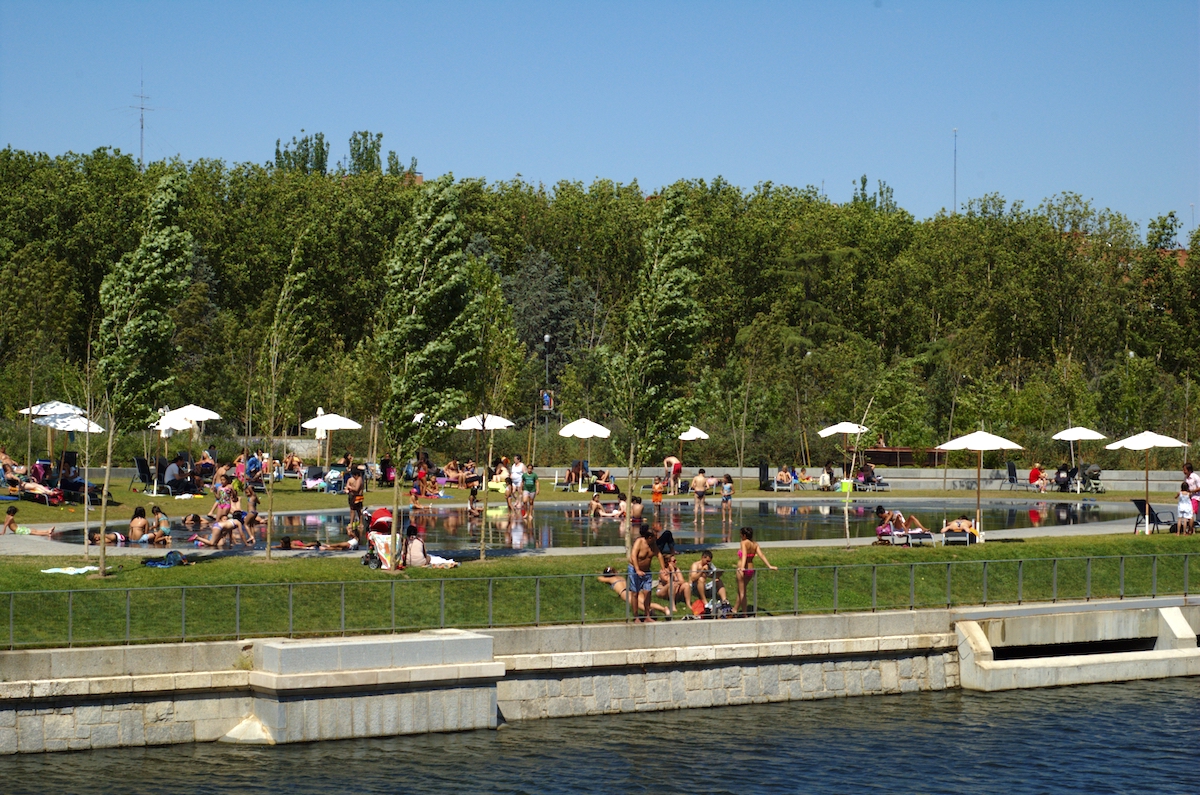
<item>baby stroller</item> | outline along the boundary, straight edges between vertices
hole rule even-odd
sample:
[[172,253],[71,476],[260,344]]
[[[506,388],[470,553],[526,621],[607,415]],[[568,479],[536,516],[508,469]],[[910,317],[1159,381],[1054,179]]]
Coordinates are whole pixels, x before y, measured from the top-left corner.
[[1106,492],[1106,488],[1101,482],[1101,468],[1095,464],[1089,465],[1081,465],[1079,475],[1081,483],[1081,491],[1092,493],[1101,494]]

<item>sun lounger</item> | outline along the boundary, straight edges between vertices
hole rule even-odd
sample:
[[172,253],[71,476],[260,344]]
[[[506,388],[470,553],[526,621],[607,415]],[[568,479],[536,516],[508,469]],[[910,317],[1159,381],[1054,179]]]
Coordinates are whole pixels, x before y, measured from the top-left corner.
[[943,545],[961,545],[966,546],[972,544],[978,543],[978,539],[973,533],[966,531],[946,531],[943,535]]

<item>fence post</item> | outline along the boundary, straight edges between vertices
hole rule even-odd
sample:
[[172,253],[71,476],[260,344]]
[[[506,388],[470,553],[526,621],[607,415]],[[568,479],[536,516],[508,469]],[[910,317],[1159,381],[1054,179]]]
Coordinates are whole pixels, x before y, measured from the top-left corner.
[[1188,594],[1189,588],[1189,582],[1188,578],[1190,563],[1190,555],[1185,553],[1184,558],[1183,583],[1183,594],[1186,598]]
[[488,626],[493,627],[493,589],[494,579],[489,577],[488,582],[488,597],[487,601],[488,609]]
[[535,579],[535,608],[534,625],[540,625],[540,583],[541,577],[538,575]]
[[446,602],[445,597],[445,579],[443,578],[439,580],[439,626],[443,628],[445,627],[445,606]]
[[877,565],[872,565],[871,591],[872,601],[872,612],[875,612],[877,607]]
[[340,589],[340,631],[343,637],[345,634],[345,583],[342,581]]
[[753,593],[754,611],[754,615],[757,616],[758,606],[758,582],[760,578],[756,576],[753,581]]
[[9,644],[9,649],[12,650],[15,648],[14,625],[15,605],[15,593],[10,591],[10,599],[9,632],[10,639]]
[[581,601],[581,625],[585,624],[586,608],[586,575],[581,575],[581,587],[580,591]]
[[1023,559],[1018,561],[1018,604],[1021,604],[1023,600]]
[[946,569],[946,600],[947,608],[952,607],[952,563],[947,562]]
[[126,644],[129,645],[131,640],[131,596],[130,589],[126,589],[125,620],[125,636]]
[[186,642],[186,587],[181,587],[181,639]]
[[799,567],[793,567],[793,604],[794,614],[799,614],[798,585],[798,575]]
[[988,602],[987,593],[987,582],[988,562],[985,560],[982,565],[982,603],[986,606]]
[[396,631],[395,591],[396,582],[393,578],[390,584],[390,601],[391,623],[391,631],[394,635]]
[[293,586],[290,582],[288,585],[288,636],[293,638],[294,634],[294,630],[293,595]]
[[240,584],[235,586],[235,639],[240,640]]
[[910,564],[910,610],[915,609],[915,564]]
[[1119,561],[1119,598],[1123,600],[1125,592],[1125,556],[1121,555]]
[[1086,601],[1090,601],[1091,595],[1092,565],[1092,557],[1087,557],[1086,572]]
[[1056,603],[1057,599],[1057,582],[1058,562],[1058,558],[1054,558],[1052,562],[1052,603]]
[[68,630],[67,634],[68,645],[69,649],[73,644],[73,591],[68,591]]
[[833,612],[836,614],[838,610],[838,567],[834,565],[833,572]]
[[1157,570],[1158,556],[1156,553],[1152,558],[1152,598],[1156,598],[1157,594]]

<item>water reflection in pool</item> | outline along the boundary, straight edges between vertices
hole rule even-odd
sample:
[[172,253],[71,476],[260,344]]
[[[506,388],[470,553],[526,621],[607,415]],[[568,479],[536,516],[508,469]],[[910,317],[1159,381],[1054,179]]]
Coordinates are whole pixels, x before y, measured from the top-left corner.
[[[847,520],[851,536],[873,537],[877,525],[873,510],[878,503],[895,506],[935,530],[959,515],[974,515],[974,500],[890,500],[887,494],[853,501],[844,515],[841,502],[791,499],[744,500],[735,502],[732,519],[724,522],[716,505],[697,515],[690,502],[669,502],[655,515],[647,504],[647,517],[664,529],[670,529],[679,544],[727,542],[738,539],[737,529],[748,524],[755,529],[756,540],[767,541],[816,539],[842,537]],[[583,503],[546,503],[525,520],[502,505],[488,508],[487,543],[490,548],[534,548],[623,545],[623,527],[620,519],[588,517]],[[985,530],[1048,526],[1065,526],[1132,517],[1132,509],[1123,505],[1090,501],[1054,502],[1019,500],[988,500],[983,503],[983,522]],[[442,550],[478,546],[481,521],[477,517],[468,520],[465,507],[459,505],[414,513],[412,521],[423,529],[429,545]],[[347,510],[276,516],[274,539],[286,536],[307,541],[336,542],[346,540]],[[177,522],[171,535],[175,546],[185,545],[193,530]],[[79,541],[79,532],[63,535],[63,540]]]

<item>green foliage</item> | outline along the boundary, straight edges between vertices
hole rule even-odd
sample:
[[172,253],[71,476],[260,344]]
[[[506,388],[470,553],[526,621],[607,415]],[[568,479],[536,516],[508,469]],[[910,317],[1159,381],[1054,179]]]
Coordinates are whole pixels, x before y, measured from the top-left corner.
[[[383,411],[384,430],[390,442],[399,449],[415,452],[418,447],[432,445],[463,417],[478,372],[480,327],[489,321],[482,313],[483,303],[470,281],[472,267],[465,252],[464,227],[458,216],[458,189],[450,175],[425,184],[414,206],[412,221],[402,232],[387,266],[387,291],[384,304],[384,322],[388,324],[380,344],[384,365],[390,370],[390,392]],[[417,413],[426,415],[422,423],[412,420]]]
[[292,141],[281,148],[277,138],[274,163],[276,170],[293,171],[306,175],[324,175],[327,171],[330,146],[326,141],[322,132],[309,136],[303,136],[299,139],[293,136]]
[[368,131],[352,133],[349,143],[350,153],[349,170],[351,174],[359,175],[381,172],[381,149],[382,133],[373,134]]
[[176,329],[169,310],[184,295],[194,253],[192,236],[178,227],[180,188],[185,176],[169,172],[161,178],[149,202],[144,230],[138,249],[117,261],[101,286],[100,297],[104,312],[97,339],[99,376],[107,396],[110,422],[148,423],[152,418],[155,404],[171,381],[176,352],[170,342]]

